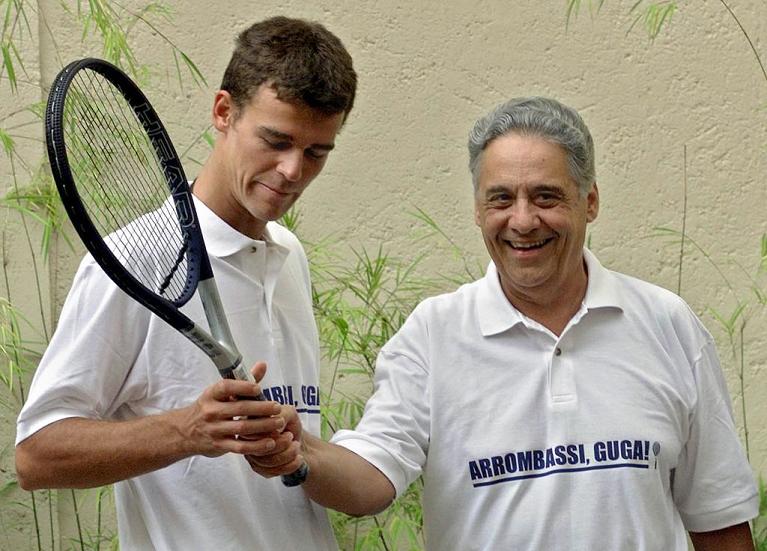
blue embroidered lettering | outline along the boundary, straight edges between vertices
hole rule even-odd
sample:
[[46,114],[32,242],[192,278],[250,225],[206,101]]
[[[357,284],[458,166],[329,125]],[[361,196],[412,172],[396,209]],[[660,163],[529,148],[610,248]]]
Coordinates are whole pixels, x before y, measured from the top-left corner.
[[491,458],[493,469],[493,476],[497,476],[505,474],[504,461],[502,456],[494,456]]

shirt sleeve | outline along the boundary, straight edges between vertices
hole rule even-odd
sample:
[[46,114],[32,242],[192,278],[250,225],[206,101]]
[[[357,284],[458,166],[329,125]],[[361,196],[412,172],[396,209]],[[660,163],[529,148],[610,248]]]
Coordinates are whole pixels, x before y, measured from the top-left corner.
[[680,455],[673,481],[673,490],[674,499],[687,530],[697,532],[717,530],[751,520],[758,515],[758,494],[752,470],[746,458],[735,428],[728,392],[713,342],[708,338],[693,366],[697,399],[692,415],[688,440]]
[[398,496],[402,495],[410,484],[421,475],[427,457],[430,429],[430,418],[428,372],[424,350],[428,339],[425,329],[416,316],[411,316],[398,333],[381,351],[377,359],[373,395],[366,404],[363,416],[355,430],[341,430],[334,435],[330,442],[340,445],[361,456],[381,471],[392,483]]
[[17,444],[51,423],[65,418],[80,417],[95,419],[109,418],[121,403],[137,397],[146,390],[139,384],[127,384],[126,380],[145,339],[150,315],[148,311],[131,299],[111,281],[88,255],[80,265],[60,316],[56,330],[37,368],[25,403],[18,417],[16,440]]

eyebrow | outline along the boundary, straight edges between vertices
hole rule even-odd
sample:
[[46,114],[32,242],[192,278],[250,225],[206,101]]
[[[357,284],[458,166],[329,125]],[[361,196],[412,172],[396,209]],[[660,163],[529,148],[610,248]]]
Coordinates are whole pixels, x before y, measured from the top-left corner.
[[566,190],[561,187],[561,186],[553,184],[540,184],[542,185],[537,185],[532,188],[534,192],[544,192],[555,193],[561,195],[566,194]]
[[[561,186],[554,184],[535,184],[531,186],[531,192],[552,192],[562,194],[566,191]],[[502,184],[497,184],[487,188],[485,193],[509,192],[513,191],[509,187]]]
[[[259,126],[260,131],[266,134],[270,137],[278,140],[287,141],[291,143],[294,141],[292,136],[283,132],[277,130],[266,126]],[[317,144],[311,144],[310,147],[312,149],[320,149],[326,151],[330,151],[334,149],[334,144],[324,144],[321,143]]]

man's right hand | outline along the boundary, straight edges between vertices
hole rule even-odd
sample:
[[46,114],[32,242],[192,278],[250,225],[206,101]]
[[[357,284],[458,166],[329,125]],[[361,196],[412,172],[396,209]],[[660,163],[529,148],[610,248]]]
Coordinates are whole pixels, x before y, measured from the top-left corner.
[[281,415],[281,406],[277,402],[250,400],[237,400],[238,396],[258,396],[261,392],[260,387],[256,384],[245,381],[223,379],[206,389],[193,404],[176,412],[177,418],[176,422],[189,446],[189,455],[204,455],[210,457],[216,457],[228,452],[243,454],[255,453],[259,454],[271,452],[275,447],[277,440],[285,427],[286,421]]
[[[76,417],[63,419],[46,426],[16,446],[16,469],[20,487],[29,490],[48,488],[87,488],[109,484],[159,469],[192,455],[219,456],[228,452],[242,454],[264,454],[283,446],[290,437],[282,434],[285,423],[280,405],[274,402],[250,400],[237,400],[236,396],[256,396],[261,392],[258,385],[247,381],[219,380],[204,390],[195,402],[189,406],[163,413],[124,421],[107,421]],[[243,439],[239,435],[251,435]]]

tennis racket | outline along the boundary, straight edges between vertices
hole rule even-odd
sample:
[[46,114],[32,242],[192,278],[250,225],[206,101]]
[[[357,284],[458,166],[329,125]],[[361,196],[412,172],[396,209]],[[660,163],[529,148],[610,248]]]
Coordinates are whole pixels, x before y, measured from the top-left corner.
[[[137,85],[117,67],[102,60],[90,58],[72,62],[61,71],[54,81],[49,95],[45,117],[46,142],[51,169],[64,206],[77,233],[95,260],[118,287],[180,332],[210,357],[223,378],[254,381],[252,375],[241,363],[242,358],[235,345],[215,282],[187,180],[169,136],[155,111]],[[195,293],[199,293],[210,332],[204,330],[179,310]],[[308,470],[306,463],[294,473],[281,477],[285,486],[296,486],[305,480]],[[263,394],[255,399],[266,400]]]

